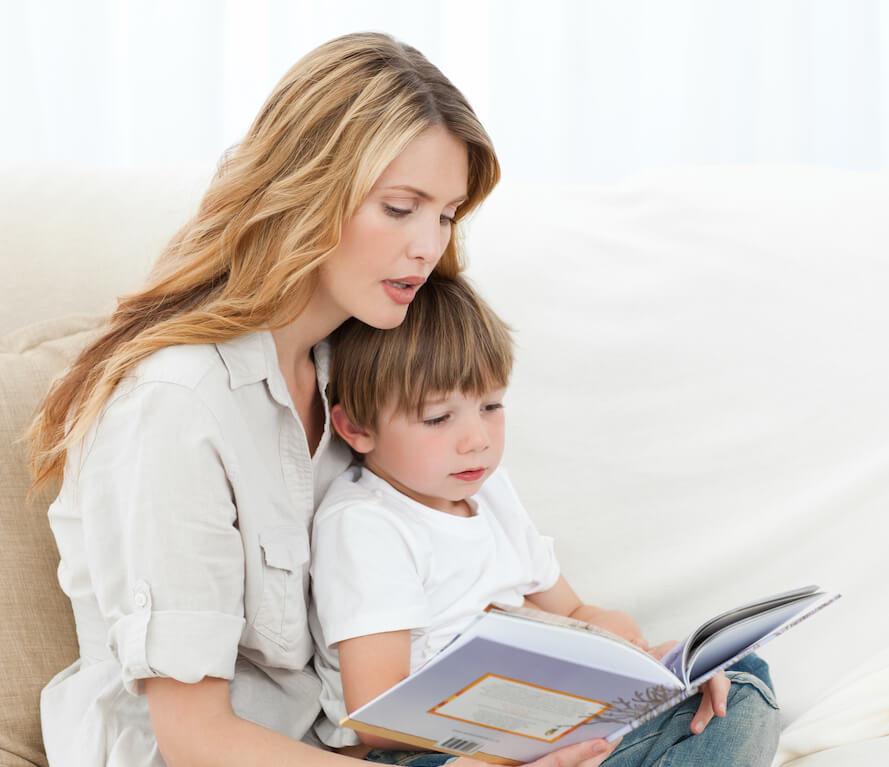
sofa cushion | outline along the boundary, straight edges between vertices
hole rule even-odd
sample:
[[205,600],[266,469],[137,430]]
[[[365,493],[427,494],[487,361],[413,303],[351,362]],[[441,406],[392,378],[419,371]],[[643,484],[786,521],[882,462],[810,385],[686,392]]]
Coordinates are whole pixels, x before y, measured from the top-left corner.
[[27,446],[22,439],[23,432],[50,383],[94,335],[103,319],[99,317],[80,315],[35,324],[0,337],[0,528],[3,538],[0,565],[0,670],[0,766],[46,765],[39,722],[39,690],[58,672],[76,659],[78,651],[71,608],[56,579],[58,556],[45,513],[58,487],[46,487],[26,501],[31,479],[27,466]]

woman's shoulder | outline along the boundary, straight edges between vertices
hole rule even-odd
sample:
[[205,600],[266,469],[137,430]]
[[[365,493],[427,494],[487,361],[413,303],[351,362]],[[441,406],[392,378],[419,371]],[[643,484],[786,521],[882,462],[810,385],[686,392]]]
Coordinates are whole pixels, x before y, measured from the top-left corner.
[[155,421],[183,418],[187,412],[190,418],[196,417],[199,410],[217,417],[231,408],[231,392],[227,370],[214,344],[190,344],[169,346],[155,351],[132,368],[118,384],[103,408],[101,420],[140,416]]
[[216,374],[224,374],[225,369],[215,344],[180,344],[157,350],[143,360],[135,367],[131,376],[132,385],[159,383],[175,384],[190,389],[196,389]]

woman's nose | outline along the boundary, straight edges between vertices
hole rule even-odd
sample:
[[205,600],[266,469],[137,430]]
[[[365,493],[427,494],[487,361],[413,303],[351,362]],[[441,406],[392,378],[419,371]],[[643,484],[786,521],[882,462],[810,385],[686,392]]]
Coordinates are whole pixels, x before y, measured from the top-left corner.
[[442,255],[450,237],[450,228],[442,225],[440,220],[437,216],[432,222],[426,221],[419,222],[417,229],[414,233],[410,244],[409,257],[435,265]]

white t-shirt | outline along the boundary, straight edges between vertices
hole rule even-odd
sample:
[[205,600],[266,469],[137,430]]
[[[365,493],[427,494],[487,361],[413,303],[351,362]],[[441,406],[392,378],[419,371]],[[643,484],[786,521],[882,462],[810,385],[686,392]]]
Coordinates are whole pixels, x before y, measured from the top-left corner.
[[554,586],[560,574],[551,539],[540,535],[522,506],[503,468],[497,470],[469,501],[476,514],[465,518],[434,510],[403,495],[368,470],[354,466],[332,483],[314,519],[312,569],[313,597],[319,623],[315,664],[323,683],[322,702],[328,721],[319,720],[316,731],[325,743],[336,747],[358,743],[356,734],[336,724],[346,714],[334,645],[339,641],[368,634],[407,629],[411,630],[411,670],[418,668],[493,601],[520,606],[525,596]]
[[[272,334],[262,331],[219,344],[169,347],[146,358],[116,390],[79,451],[70,452],[61,493],[48,511],[60,554],[59,579],[73,606],[82,657],[48,683],[40,700],[45,746],[51,767],[162,767],[142,687],[145,677],[164,676],[191,683],[209,675],[229,679],[235,713],[298,739],[308,733],[319,710],[320,684],[310,664],[313,646],[307,623],[309,533],[314,505],[349,462],[349,451],[331,437],[328,423],[313,457],[280,371]],[[313,349],[319,388],[326,386],[329,351],[325,343]]]

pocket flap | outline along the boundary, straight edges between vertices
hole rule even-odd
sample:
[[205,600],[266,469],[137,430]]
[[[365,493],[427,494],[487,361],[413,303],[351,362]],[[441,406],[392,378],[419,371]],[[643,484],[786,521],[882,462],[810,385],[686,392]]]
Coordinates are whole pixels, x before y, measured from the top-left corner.
[[263,552],[264,561],[267,566],[291,572],[298,570],[307,561],[309,553],[307,536],[303,530],[294,530],[290,527],[286,530],[273,528],[264,530],[260,533],[260,546]]

